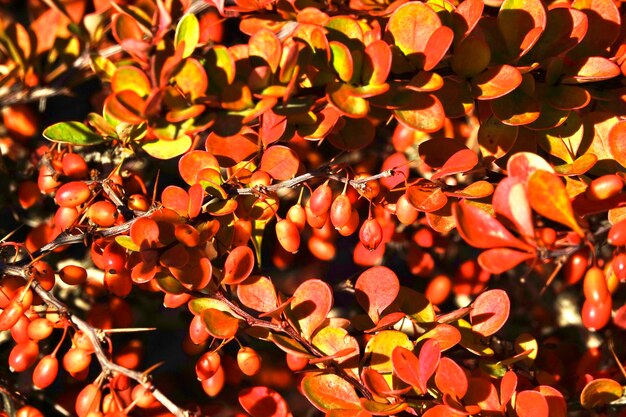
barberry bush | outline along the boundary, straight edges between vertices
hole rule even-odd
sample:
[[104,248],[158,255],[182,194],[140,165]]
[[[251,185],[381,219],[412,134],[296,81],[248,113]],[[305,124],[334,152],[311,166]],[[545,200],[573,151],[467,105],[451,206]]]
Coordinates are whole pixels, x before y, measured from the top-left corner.
[[614,0],[428,0],[25,0],[3,0],[0,12],[0,172],[0,393],[4,416],[164,416],[281,417],[300,416],[357,417],[407,415],[434,417],[485,416],[533,417],[626,416],[626,286],[626,82],[626,9]]

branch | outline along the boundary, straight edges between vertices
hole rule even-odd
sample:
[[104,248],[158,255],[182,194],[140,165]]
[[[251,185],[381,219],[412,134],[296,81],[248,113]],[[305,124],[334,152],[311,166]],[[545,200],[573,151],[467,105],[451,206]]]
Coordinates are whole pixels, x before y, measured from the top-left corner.
[[[243,318],[249,326],[255,326],[264,328],[287,335],[302,345],[313,355],[319,357],[323,357],[328,356],[306,339],[287,321],[283,321],[279,324],[269,321],[256,318],[245,311],[227,297],[223,290],[220,289],[213,294],[207,294],[201,293],[201,296],[207,296],[224,302],[235,313]],[[368,399],[372,400],[372,395],[368,389],[356,378],[348,373],[336,361],[332,360],[329,365],[333,372],[351,384],[356,388]]]
[[[182,409],[175,404],[163,393],[154,386],[149,375],[136,371],[128,369],[113,362],[108,358],[107,354],[102,346],[102,340],[106,337],[106,333],[101,329],[95,328],[69,311],[66,305],[52,294],[44,289],[35,279],[31,283],[31,288],[39,295],[46,305],[55,309],[62,315],[66,317],[76,328],[84,333],[88,337],[94,348],[94,352],[104,375],[109,377],[116,373],[124,375],[140,384],[150,391],[156,400],[160,402],[166,409],[177,417],[185,417],[198,416],[198,414],[187,410]],[[28,281],[30,273],[27,267],[10,267],[10,273],[21,277]]]

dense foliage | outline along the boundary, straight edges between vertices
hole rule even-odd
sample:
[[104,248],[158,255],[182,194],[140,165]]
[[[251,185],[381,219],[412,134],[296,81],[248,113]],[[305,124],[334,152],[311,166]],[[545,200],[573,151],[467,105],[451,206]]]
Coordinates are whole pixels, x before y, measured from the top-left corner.
[[0,135],[0,362],[0,392],[5,416],[292,416],[366,417],[374,415],[555,417],[592,415],[625,416],[626,300],[626,101],[626,38],[620,1],[457,0],[330,0],[3,0],[0,12],[0,103],[4,123]]

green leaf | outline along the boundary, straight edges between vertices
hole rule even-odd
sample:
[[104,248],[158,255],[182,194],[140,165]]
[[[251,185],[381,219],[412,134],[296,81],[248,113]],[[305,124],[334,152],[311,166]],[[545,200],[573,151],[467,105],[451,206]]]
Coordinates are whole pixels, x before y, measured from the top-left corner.
[[82,146],[87,146],[99,144],[105,141],[103,137],[90,130],[88,126],[80,122],[60,122],[46,128],[43,133],[43,136],[50,141]]
[[177,48],[184,41],[183,59],[191,55],[195,49],[198,43],[200,34],[200,28],[199,23],[196,17],[193,13],[188,13],[178,23],[175,34],[175,44]]

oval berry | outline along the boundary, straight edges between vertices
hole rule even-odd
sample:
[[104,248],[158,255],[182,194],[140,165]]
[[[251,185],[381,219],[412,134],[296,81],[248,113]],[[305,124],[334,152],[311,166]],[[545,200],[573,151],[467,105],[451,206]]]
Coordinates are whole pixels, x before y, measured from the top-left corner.
[[205,353],[197,360],[195,368],[196,373],[198,380],[204,380],[212,377],[217,372],[220,367],[221,363],[221,357],[217,351],[210,351]]
[[258,373],[261,367],[261,358],[259,354],[253,349],[249,347],[243,347],[238,351],[237,358],[237,363],[240,369],[245,375],[252,376]]
[[91,362],[91,356],[86,350],[79,348],[70,348],[64,356],[63,359],[63,367],[69,372],[73,374],[79,373],[88,368]]
[[614,246],[622,246],[626,245],[626,218],[612,225],[609,231],[607,238],[608,243]]
[[116,207],[110,202],[105,200],[96,202],[89,206],[87,212],[87,216],[92,222],[98,226],[105,227],[109,227],[114,225],[117,220],[118,216],[118,212]]
[[203,389],[205,393],[211,397],[217,396],[222,389],[224,385],[225,381],[225,374],[222,366],[219,366],[217,370],[214,375],[209,378],[202,380],[201,384]]
[[311,196],[309,201],[309,205],[311,212],[317,216],[325,215],[329,210],[331,206],[332,202],[332,190],[328,184],[328,181],[327,181],[314,190]]
[[43,389],[49,386],[53,383],[56,378],[58,374],[58,361],[56,357],[51,355],[47,355],[42,358],[34,369],[32,379],[35,386],[41,389]]
[[396,216],[400,222],[405,225],[410,225],[414,223],[418,218],[419,212],[413,205],[408,198],[406,194],[401,195],[396,202]]
[[596,302],[603,302],[610,295],[605,277],[604,272],[601,268],[594,266],[587,271],[584,278],[583,285],[584,294],[586,299]]
[[75,265],[65,265],[59,272],[59,276],[61,280],[65,283],[69,285],[79,285],[87,281],[87,272],[85,268]]
[[31,340],[25,342],[16,344],[12,349],[10,353],[8,363],[14,372],[23,372],[32,366],[35,362],[39,353],[39,348],[37,343]]
[[432,304],[437,305],[443,303],[448,297],[450,293],[452,286],[452,281],[448,276],[444,275],[438,275],[429,282],[427,286],[424,294],[429,300]]
[[287,252],[294,253],[298,251],[300,244],[300,236],[299,231],[296,225],[288,219],[282,219],[277,222],[276,227],[276,232],[277,238],[280,244]]
[[305,209],[299,204],[293,205],[295,206],[290,207],[287,213],[286,218],[293,222],[296,226],[300,232],[304,229],[307,221],[307,215]]
[[585,193],[588,198],[592,200],[606,200],[620,193],[623,186],[623,181],[617,174],[607,174],[593,180],[589,185]]
[[332,203],[330,210],[330,219],[333,226],[337,229],[344,227],[349,221],[352,213],[352,205],[348,196],[344,194],[341,194],[336,197]]
[[589,251],[587,248],[584,248],[579,250],[572,254],[565,264],[563,270],[565,281],[568,285],[574,285],[583,278],[588,267]]
[[583,307],[581,312],[583,325],[588,329],[592,331],[596,331],[604,327],[609,321],[611,317],[611,313],[612,301],[611,297],[607,297],[603,302],[597,302],[587,298],[584,302]]
[[57,204],[62,207],[76,207],[86,202],[91,196],[91,191],[86,183],[79,181],[72,181],[61,186],[57,191],[54,199]]
[[360,241],[367,250],[373,251],[379,246],[382,241],[383,235],[383,231],[381,226],[379,222],[374,218],[370,217],[364,221],[359,232]]
[[102,396],[100,388],[95,384],[89,384],[81,390],[76,399],[75,406],[76,414],[80,417],[86,417],[88,413],[99,408]]
[[64,175],[74,179],[82,179],[87,177],[88,171],[88,167],[83,157],[80,155],[73,153],[63,155],[62,164],[62,168]]

